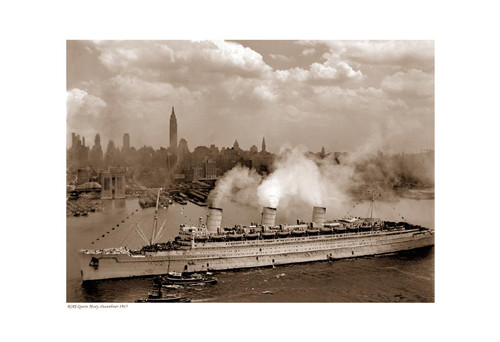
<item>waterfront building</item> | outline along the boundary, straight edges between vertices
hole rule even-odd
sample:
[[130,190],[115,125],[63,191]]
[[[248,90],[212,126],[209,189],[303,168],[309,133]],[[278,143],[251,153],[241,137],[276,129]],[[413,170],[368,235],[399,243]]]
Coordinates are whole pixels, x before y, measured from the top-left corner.
[[123,170],[115,168],[108,168],[108,171],[99,170],[98,176],[99,184],[101,184],[101,199],[115,199],[126,198],[125,191],[125,175]]

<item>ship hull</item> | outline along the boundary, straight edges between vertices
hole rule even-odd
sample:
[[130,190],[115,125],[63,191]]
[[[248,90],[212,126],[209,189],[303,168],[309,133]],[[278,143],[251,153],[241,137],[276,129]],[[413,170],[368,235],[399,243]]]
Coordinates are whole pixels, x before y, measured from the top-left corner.
[[180,250],[163,251],[146,253],[142,255],[134,255],[129,253],[109,254],[84,251],[79,252],[82,280],[87,281],[118,278],[124,278],[165,274],[169,272],[201,272],[272,266],[375,255],[391,253],[416,249],[434,245],[434,233],[430,231],[409,230],[396,232],[376,232],[350,233],[327,236],[323,235],[289,238],[281,238],[266,240],[194,243],[191,248]]

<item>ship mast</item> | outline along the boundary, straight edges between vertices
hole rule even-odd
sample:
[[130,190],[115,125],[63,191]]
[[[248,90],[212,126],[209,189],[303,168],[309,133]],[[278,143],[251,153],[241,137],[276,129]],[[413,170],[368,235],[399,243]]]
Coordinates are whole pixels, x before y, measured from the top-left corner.
[[152,232],[150,243],[152,245],[154,241],[156,233],[157,225],[158,214],[159,200],[161,188],[159,188],[158,191],[156,205],[155,210],[153,227]]

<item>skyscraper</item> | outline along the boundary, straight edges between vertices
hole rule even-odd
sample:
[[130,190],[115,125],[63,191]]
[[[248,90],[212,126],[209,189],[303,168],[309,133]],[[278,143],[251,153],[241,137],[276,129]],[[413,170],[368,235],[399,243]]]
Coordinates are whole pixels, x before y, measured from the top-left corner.
[[122,151],[128,151],[130,148],[130,137],[128,133],[125,133],[123,136],[123,146]]
[[172,105],[172,111],[170,119],[170,147],[173,152],[177,152],[177,122],[174,110],[174,108]]
[[100,149],[98,150],[102,150],[100,140],[100,136],[98,132],[95,136],[94,147],[95,148]]

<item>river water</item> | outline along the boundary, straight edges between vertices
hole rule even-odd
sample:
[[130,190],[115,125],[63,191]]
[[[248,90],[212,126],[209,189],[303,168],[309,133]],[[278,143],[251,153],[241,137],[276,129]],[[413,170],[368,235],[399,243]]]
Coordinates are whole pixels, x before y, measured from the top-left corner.
[[[193,302],[434,302],[434,248],[421,251],[400,253],[382,256],[303,264],[217,273],[218,285],[195,286],[173,291],[191,297]],[[137,199],[128,199],[103,201],[102,208],[86,217],[67,217],[67,302],[132,302],[147,295],[153,288],[152,278],[139,278],[101,281],[82,285],[76,251],[83,248],[103,248],[123,246],[139,249],[142,244],[141,239],[134,229],[137,223],[147,236],[151,236],[154,208],[140,209]],[[374,216],[387,220],[399,221],[403,216],[408,222],[434,228],[434,200],[419,200],[403,199],[398,202],[376,202]],[[197,224],[200,218],[205,221],[207,208],[189,203],[185,206],[176,204],[160,210],[158,227],[165,221],[165,229],[160,241],[166,241],[175,238],[180,223]],[[227,227],[240,223],[259,222],[261,209],[232,202],[225,202],[220,206],[224,209],[223,225]],[[313,209],[302,206],[287,211],[278,209],[277,223],[292,223],[299,219],[309,220]],[[349,214],[356,216],[365,216],[369,210],[369,203],[355,207]],[[337,211],[327,212],[327,218],[337,218],[345,215],[345,207]]]

